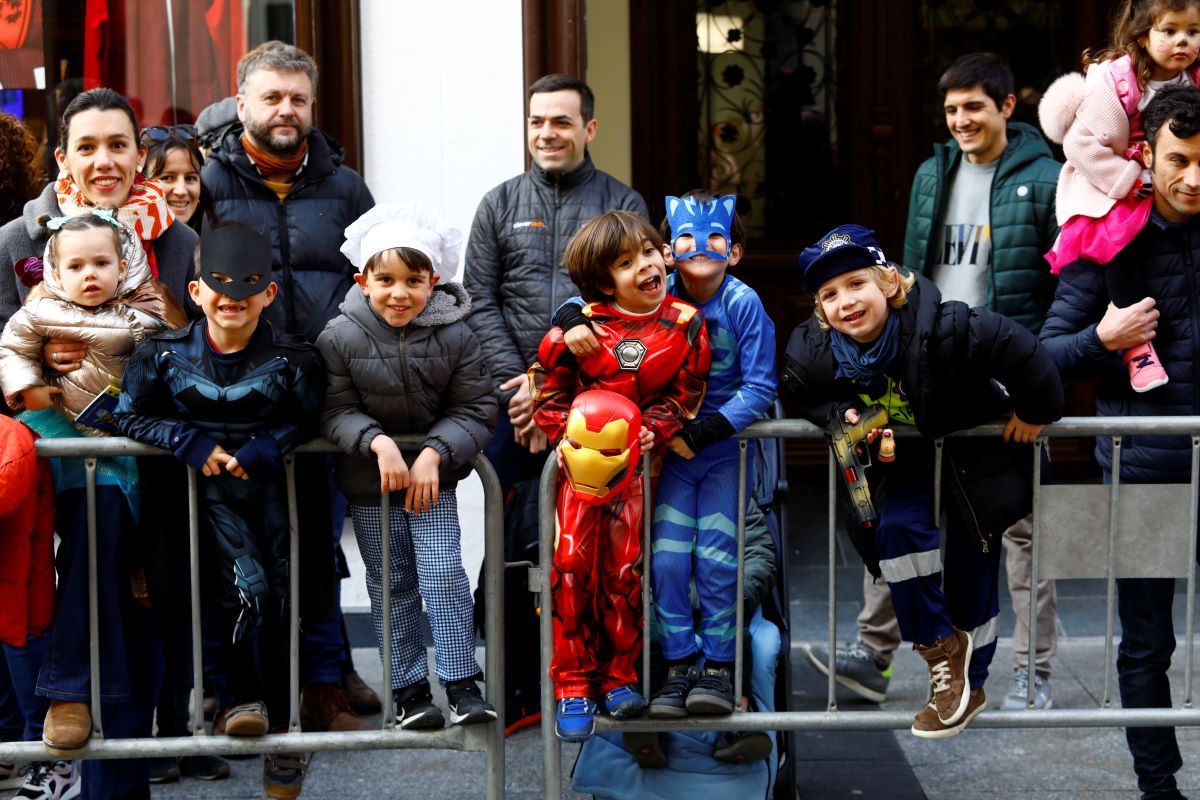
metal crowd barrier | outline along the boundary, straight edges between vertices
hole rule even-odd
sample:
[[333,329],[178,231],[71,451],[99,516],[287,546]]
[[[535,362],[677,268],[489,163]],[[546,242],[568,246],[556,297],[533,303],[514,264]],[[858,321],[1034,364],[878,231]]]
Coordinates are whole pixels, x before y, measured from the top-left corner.
[[[189,536],[193,664],[192,737],[107,740],[103,738],[99,673],[97,578],[97,541],[95,495],[97,458],[108,456],[170,456],[166,451],[125,438],[38,439],[36,446],[39,457],[84,457],[88,514],[88,557],[91,712],[94,735],[79,758],[92,759],[174,756],[312,752],[375,749],[444,749],[486,753],[486,796],[491,800],[503,798],[505,781],[504,736],[504,562],[503,510],[499,480],[489,462],[480,454],[472,464],[484,487],[485,674],[487,698],[497,707],[498,720],[489,724],[450,727],[437,731],[414,732],[397,729],[391,688],[390,635],[383,639],[383,722],[379,731],[302,733],[299,718],[299,543],[293,454],[284,458],[288,494],[290,531],[289,732],[258,737],[211,736],[205,732],[202,708],[202,660],[199,571],[199,511],[197,470],[188,466]],[[0,742],[0,760],[25,762],[48,758],[41,742]],[[384,631],[390,622],[390,537],[385,536],[382,553]],[[339,452],[332,444],[318,438],[300,447],[296,452],[314,454]],[[401,447],[420,447],[427,437],[413,435],[393,437]],[[389,507],[386,495],[381,509],[383,530],[388,531]]]
[[[1106,632],[1104,688],[1101,708],[1040,710],[1033,713],[1035,683],[1030,680],[1025,711],[984,711],[971,721],[972,728],[1047,728],[1151,726],[1200,726],[1200,710],[1193,706],[1193,658],[1198,514],[1200,510],[1200,416],[1186,417],[1072,417],[1045,427],[1033,447],[1033,514],[1031,588],[1039,582],[1040,516],[1044,490],[1041,484],[1041,461],[1047,437],[1111,436],[1113,440],[1113,476],[1108,491]],[[1135,435],[1190,436],[1192,451],[1186,573],[1187,591],[1184,697],[1182,708],[1150,708],[1116,709],[1112,707],[1113,644],[1122,438]],[[597,731],[632,732],[694,731],[907,730],[912,725],[912,710],[838,712],[835,696],[835,670],[829,669],[825,711],[735,712],[727,716],[711,716],[666,720],[645,718],[619,722],[602,715],[597,718]],[[541,615],[543,754],[543,797],[561,797],[561,743],[553,733],[556,703],[549,673],[554,647],[550,608],[558,466],[552,457],[543,471],[540,492],[540,568],[531,569],[530,584],[540,592]],[[823,439],[825,431],[804,420],[768,420],[754,423],[739,435],[739,484],[737,597],[743,596],[747,441],[752,438]],[[837,478],[835,461],[830,455],[828,474],[828,652],[832,658],[837,642],[836,602]],[[651,618],[651,599],[649,590],[650,528],[653,507],[648,470],[643,470],[646,502],[643,551],[643,604],[645,629]],[[742,687],[743,607],[737,602],[736,668],[734,686]],[[934,489],[935,514],[940,510],[943,439],[935,440]],[[1003,433],[1003,424],[990,424],[952,435],[956,437],[996,437]],[[649,669],[650,635],[643,637],[643,691],[650,695]],[[1037,641],[1037,604],[1030,602],[1029,621],[1030,641]],[[898,427],[895,434],[902,437],[919,436],[915,430]],[[1028,670],[1034,673],[1036,652],[1030,647]]]

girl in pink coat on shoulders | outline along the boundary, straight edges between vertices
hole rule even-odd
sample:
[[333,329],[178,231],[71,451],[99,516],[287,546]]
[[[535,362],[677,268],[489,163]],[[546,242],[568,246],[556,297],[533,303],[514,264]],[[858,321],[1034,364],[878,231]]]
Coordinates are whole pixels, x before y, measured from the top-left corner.
[[[1098,53],[1084,52],[1085,77],[1075,73],[1061,77],[1048,89],[1039,107],[1040,122],[1048,137],[1062,145],[1067,162],[1060,174],[1056,200],[1060,236],[1046,257],[1055,273],[1080,258],[1106,265],[1106,281],[1112,303],[1123,308],[1147,297],[1141,277],[1113,264],[1113,259],[1144,228],[1153,206],[1151,182],[1143,151],[1142,112],[1163,87],[1175,85],[1200,86],[1200,0],[1127,0],[1114,26],[1112,46]],[[1150,340],[1123,353],[1133,389],[1141,393],[1167,383],[1167,376]]]

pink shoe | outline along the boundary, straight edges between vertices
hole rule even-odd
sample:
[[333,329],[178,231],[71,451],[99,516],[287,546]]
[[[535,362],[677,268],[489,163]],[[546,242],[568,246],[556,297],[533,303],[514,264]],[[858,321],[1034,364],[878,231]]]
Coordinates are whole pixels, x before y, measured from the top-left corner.
[[1123,360],[1129,371],[1131,385],[1134,391],[1139,393],[1146,392],[1168,383],[1168,377],[1151,342],[1147,342],[1141,345],[1128,349],[1124,352]]

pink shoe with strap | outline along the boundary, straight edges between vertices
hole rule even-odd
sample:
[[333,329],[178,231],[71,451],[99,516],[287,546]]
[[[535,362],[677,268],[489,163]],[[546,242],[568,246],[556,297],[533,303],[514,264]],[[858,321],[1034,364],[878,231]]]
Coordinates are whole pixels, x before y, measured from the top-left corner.
[[1129,371],[1131,386],[1135,392],[1146,392],[1168,383],[1168,377],[1151,342],[1149,341],[1141,345],[1125,350],[1122,359]]

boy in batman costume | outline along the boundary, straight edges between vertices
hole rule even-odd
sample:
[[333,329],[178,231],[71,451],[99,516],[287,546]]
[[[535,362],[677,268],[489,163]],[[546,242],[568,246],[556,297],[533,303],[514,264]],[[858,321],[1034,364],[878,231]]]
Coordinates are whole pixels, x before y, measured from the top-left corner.
[[[128,362],[115,418],[122,434],[168,450],[200,472],[200,535],[207,554],[215,555],[220,587],[219,604],[205,600],[204,613],[220,611],[214,627],[224,644],[223,665],[229,677],[226,730],[231,735],[254,735],[288,728],[288,653],[289,515],[283,456],[315,435],[324,393],[325,369],[315,346],[276,330],[259,316],[275,297],[269,241],[249,227],[230,225],[206,231],[199,244],[197,278],[189,284],[189,293],[206,317],[141,344]],[[328,519],[328,511],[304,506],[324,494],[306,487],[324,480],[324,475],[297,459],[297,493],[300,520]],[[308,536],[302,526],[302,565],[329,564],[328,537],[319,525]],[[305,610],[321,614],[330,596],[328,580],[305,574]],[[164,530],[166,535],[184,535],[184,531]]]

